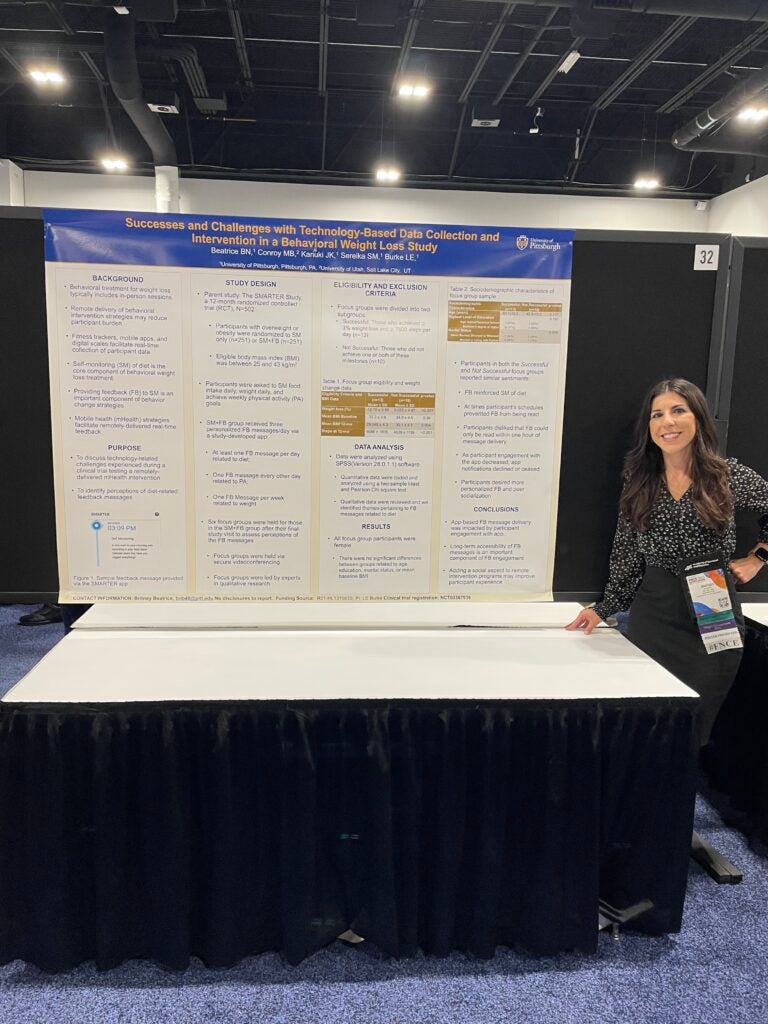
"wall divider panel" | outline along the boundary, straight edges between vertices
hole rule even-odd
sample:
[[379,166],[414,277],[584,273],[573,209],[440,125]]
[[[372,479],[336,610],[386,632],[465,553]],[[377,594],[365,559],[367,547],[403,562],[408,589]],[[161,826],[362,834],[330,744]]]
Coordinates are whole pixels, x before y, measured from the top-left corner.
[[53,598],[58,590],[51,439],[51,426],[42,223],[39,210],[0,210],[0,437],[0,475],[3,528],[0,532],[0,600],[8,602],[31,602]]

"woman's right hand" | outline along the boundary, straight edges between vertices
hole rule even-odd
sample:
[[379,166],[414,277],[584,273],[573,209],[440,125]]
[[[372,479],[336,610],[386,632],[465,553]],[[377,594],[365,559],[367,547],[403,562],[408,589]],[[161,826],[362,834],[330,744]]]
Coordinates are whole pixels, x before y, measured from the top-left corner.
[[601,624],[603,620],[598,615],[593,608],[584,608],[571,623],[564,628],[571,631],[583,630],[585,635],[589,635],[595,627]]

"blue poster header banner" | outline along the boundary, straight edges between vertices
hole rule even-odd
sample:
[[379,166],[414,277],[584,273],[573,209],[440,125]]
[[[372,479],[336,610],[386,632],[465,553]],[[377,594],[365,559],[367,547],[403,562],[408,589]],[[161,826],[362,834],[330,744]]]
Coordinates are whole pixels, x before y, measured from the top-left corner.
[[571,277],[573,232],[565,231],[470,226],[239,217],[230,215],[198,215],[47,209],[45,213],[45,255],[47,261],[153,266],[191,267],[261,271],[283,271],[436,276],[555,279]]

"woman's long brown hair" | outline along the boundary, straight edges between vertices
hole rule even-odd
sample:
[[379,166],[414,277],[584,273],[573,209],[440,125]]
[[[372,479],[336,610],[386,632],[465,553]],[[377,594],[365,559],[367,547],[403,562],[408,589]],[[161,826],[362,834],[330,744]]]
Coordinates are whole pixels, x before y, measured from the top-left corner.
[[661,381],[649,389],[636,422],[632,447],[625,457],[624,472],[625,485],[620,501],[620,513],[636,529],[644,531],[648,528],[652,507],[661,487],[664,472],[662,452],[650,437],[649,424],[653,402],[661,394],[673,392],[683,398],[694,415],[697,429],[692,445],[691,473],[692,477],[691,496],[698,517],[706,527],[717,533],[724,532],[732,514],[733,505],[727,464],[720,453],[714,422],[704,395],[696,385],[684,379],[674,378]]

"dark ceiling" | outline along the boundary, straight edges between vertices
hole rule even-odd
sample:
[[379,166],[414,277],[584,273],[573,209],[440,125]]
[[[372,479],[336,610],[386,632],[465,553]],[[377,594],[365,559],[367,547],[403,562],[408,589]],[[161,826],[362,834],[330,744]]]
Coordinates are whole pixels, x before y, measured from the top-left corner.
[[[768,3],[740,0],[652,3],[636,0],[577,0],[516,3],[470,0],[147,0],[126,3],[135,15],[138,64],[145,99],[167,102],[171,92],[179,95],[179,115],[161,115],[175,145],[182,176],[335,183],[370,183],[374,165],[382,158],[402,167],[404,185],[422,187],[617,193],[630,190],[637,173],[655,171],[668,195],[704,198],[727,190],[768,170],[752,129],[725,127],[726,148],[748,149],[752,154],[682,152],[671,145],[672,133],[768,63]],[[98,155],[116,146],[127,154],[135,172],[152,172],[151,153],[108,85],[102,31],[112,4],[100,2],[0,2],[0,154],[32,169],[99,170]],[[409,74],[430,79],[434,92],[425,103],[411,106],[394,96],[394,84]],[[41,90],[28,79],[26,68],[46,61],[58,64],[69,79],[64,88]],[[556,72],[563,56],[576,47],[582,56],[568,74]],[[472,127],[472,118],[500,118],[498,128]],[[539,107],[538,134],[528,133]]]

